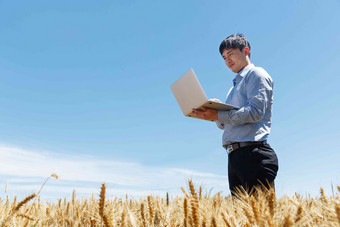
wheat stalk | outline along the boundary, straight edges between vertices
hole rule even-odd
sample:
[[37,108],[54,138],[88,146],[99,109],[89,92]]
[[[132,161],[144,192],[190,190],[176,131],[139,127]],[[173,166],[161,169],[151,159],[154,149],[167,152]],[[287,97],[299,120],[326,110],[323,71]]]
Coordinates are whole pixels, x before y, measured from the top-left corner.
[[189,196],[183,187],[181,187],[182,192],[183,192],[187,199],[188,197],[189,199]]

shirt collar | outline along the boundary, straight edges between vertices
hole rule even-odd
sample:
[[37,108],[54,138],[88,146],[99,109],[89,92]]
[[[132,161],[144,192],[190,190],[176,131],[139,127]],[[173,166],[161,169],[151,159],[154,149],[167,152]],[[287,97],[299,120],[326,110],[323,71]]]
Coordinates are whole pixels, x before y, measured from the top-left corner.
[[236,75],[234,80],[233,81],[234,85],[238,82],[239,82],[241,78],[243,78],[253,67],[254,69],[254,64],[250,64],[245,67]]
[[254,66],[254,64],[250,64],[248,65],[241,70],[238,74],[239,76],[244,77]]

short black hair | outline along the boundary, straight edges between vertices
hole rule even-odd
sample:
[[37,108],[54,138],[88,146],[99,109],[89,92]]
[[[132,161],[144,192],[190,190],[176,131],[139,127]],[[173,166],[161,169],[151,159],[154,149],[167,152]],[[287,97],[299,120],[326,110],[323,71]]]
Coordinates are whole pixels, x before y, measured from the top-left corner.
[[221,42],[219,49],[221,56],[225,49],[240,49],[241,52],[245,46],[249,48],[249,58],[250,56],[250,50],[251,48],[249,43],[247,39],[244,35],[245,34],[233,34],[229,36]]

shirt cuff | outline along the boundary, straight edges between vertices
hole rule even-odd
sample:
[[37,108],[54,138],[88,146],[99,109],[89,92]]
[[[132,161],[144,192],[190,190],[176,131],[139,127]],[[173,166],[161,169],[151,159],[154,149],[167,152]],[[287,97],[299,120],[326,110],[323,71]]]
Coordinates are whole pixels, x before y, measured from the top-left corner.
[[229,111],[219,111],[218,114],[218,121],[222,124],[230,124],[230,120]]
[[224,130],[224,124],[218,121],[215,121],[218,128],[221,128],[219,129]]

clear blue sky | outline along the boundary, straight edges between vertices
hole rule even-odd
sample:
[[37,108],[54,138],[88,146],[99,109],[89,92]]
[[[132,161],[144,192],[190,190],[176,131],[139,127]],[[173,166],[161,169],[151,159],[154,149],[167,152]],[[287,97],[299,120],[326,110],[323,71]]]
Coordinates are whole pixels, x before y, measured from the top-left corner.
[[101,182],[106,182],[111,196],[156,194],[164,195],[167,190],[174,195],[180,194],[179,188],[185,185],[185,179],[192,177],[197,185],[205,185],[207,190],[222,191],[225,195],[229,194],[227,179],[227,156],[221,145],[222,132],[213,123],[184,117],[168,86],[190,68],[194,69],[208,97],[223,99],[232,84],[233,74],[224,64],[218,50],[220,42],[229,35],[235,33],[244,33],[250,41],[252,51],[251,60],[255,65],[265,68],[275,81],[273,122],[269,142],[278,154],[280,167],[276,183],[278,195],[298,193],[317,195],[321,186],[331,194],[331,184],[340,186],[340,120],[339,66],[340,62],[340,4],[339,0],[321,1],[202,1],[198,0],[180,1],[131,1],[0,1],[0,198],[5,194],[5,185],[8,184],[7,195],[24,195],[37,191],[46,177],[55,172],[60,176],[58,180],[52,179],[44,188],[41,196],[52,200],[71,195],[74,188],[83,197],[99,192]]

